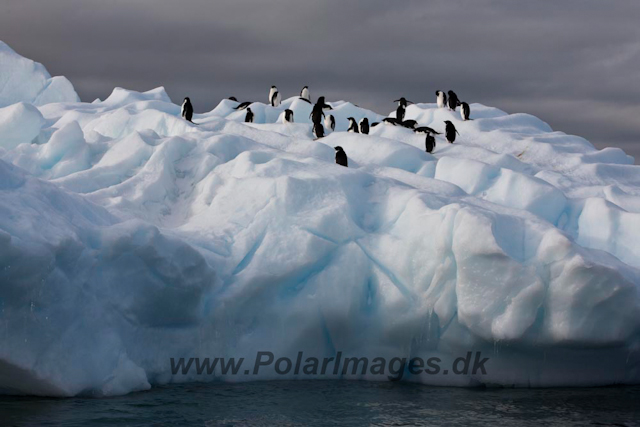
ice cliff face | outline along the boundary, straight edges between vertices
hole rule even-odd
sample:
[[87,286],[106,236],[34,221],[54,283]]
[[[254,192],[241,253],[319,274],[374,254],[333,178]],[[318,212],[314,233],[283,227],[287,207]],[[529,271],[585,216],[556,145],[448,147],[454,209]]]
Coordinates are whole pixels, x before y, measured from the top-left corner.
[[[278,357],[351,355],[361,357],[438,357],[446,364],[472,350],[490,358],[485,375],[405,375],[404,380],[450,385],[497,384],[523,386],[589,385],[639,382],[640,269],[640,173],[630,157],[616,147],[598,151],[584,139],[554,131],[532,115],[507,113],[471,103],[471,122],[460,122],[459,115],[428,103],[408,106],[406,118],[443,132],[445,119],[453,121],[461,135],[452,146],[438,136],[434,153],[424,152],[424,136],[385,123],[371,128],[371,135],[346,134],[347,116],[376,122],[384,117],[344,101],[331,102],[338,127],[325,138],[313,141],[309,119],[311,105],[293,96],[276,108],[254,102],[255,124],[243,124],[245,111],[232,110],[238,104],[225,99],[210,113],[194,115],[195,125],[184,121],[162,87],[142,94],[117,88],[104,102],[78,103],[72,88],[47,95],[53,84],[44,68],[0,46],[0,217],[0,391],[46,395],[121,394],[167,382],[222,379],[234,381],[284,377],[265,369],[261,375],[171,374],[170,358],[245,357],[250,369],[257,351],[271,351]],[[340,144],[349,156],[349,169],[334,164],[334,147]],[[295,123],[281,123],[284,108],[293,109]],[[387,379],[368,374],[343,378]]]

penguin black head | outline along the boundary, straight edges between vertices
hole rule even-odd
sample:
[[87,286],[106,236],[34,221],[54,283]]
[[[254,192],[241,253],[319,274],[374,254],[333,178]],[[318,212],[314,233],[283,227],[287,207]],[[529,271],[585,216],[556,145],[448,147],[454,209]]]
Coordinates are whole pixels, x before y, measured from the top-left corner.
[[333,148],[335,149],[335,151],[339,152],[344,151],[342,147],[341,146],[337,146]]
[[246,108],[247,113],[250,113],[251,115],[252,111],[250,108],[249,108]]
[[304,86],[303,89],[308,89],[308,86]]
[[453,125],[453,123],[451,121],[447,120],[445,120],[444,123],[448,125]]
[[190,99],[189,97],[185,97],[184,100],[184,102],[190,103]]
[[352,117],[348,117],[348,120],[351,121],[355,122],[355,119]]
[[440,96],[439,95],[441,91],[438,90],[435,92],[436,96]]
[[228,98],[229,100],[233,101],[238,102],[237,98],[236,98],[233,96],[232,96]]
[[293,121],[293,111],[289,109],[285,109],[284,112],[284,114],[285,120],[290,122]]
[[455,95],[455,92],[451,90],[450,90],[447,92],[450,96],[451,94]]
[[274,89],[277,87],[274,85],[272,85],[271,88]]
[[317,101],[318,104],[324,104],[325,102],[325,98],[324,96],[320,96]]

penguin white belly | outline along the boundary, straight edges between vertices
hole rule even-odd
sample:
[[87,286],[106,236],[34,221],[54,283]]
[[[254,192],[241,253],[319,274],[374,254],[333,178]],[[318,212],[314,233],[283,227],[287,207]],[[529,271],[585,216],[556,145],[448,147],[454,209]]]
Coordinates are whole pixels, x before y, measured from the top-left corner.
[[440,108],[444,108],[445,104],[444,101],[444,97],[441,95],[440,94],[437,98],[437,106]]

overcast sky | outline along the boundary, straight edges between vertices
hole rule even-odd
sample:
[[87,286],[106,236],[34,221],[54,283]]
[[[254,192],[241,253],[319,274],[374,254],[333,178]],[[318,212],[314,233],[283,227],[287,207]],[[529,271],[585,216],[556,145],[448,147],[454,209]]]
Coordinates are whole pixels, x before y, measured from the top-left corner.
[[175,103],[189,95],[197,113],[210,110],[223,98],[233,95],[242,100],[266,101],[269,86],[276,84],[284,97],[297,95],[302,85],[310,85],[312,98],[325,94],[328,100],[344,99],[385,114],[395,109],[393,100],[401,96],[417,102],[434,102],[434,91],[454,89],[462,100],[496,106],[508,112],[524,112],[536,115],[558,130],[583,136],[599,147],[619,146],[640,161],[640,0],[538,0],[534,1],[494,0],[447,1],[251,0],[0,0],[0,38],[22,55],[43,63],[53,75],[67,75],[84,101],[105,98],[115,86],[142,91],[163,85]]

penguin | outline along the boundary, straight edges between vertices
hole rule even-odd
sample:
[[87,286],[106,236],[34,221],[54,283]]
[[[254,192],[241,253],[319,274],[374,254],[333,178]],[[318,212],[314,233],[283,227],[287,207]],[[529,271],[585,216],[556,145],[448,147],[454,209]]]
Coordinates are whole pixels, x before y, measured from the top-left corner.
[[406,120],[401,123],[401,124],[403,127],[411,129],[414,129],[417,124],[418,123],[414,120]]
[[284,122],[287,123],[293,123],[294,121],[294,116],[293,111],[289,109],[285,109],[284,112]]
[[269,102],[272,107],[277,107],[279,106],[281,102],[281,98],[279,92],[276,87],[277,86],[272,86],[269,93]]
[[375,127],[379,125],[381,123],[379,122],[375,122],[370,125],[371,127]]
[[192,120],[193,112],[193,108],[189,97],[185,97],[181,108],[181,117],[188,121],[193,123]]
[[468,103],[464,102],[462,102],[461,105],[461,117],[463,121],[472,120],[469,118],[470,114],[470,108]]
[[454,143],[454,142],[456,138],[456,134],[460,135],[459,134],[456,129],[452,122],[447,120],[445,123],[446,124],[445,133],[446,138],[448,143]]
[[334,148],[336,152],[335,158],[336,164],[346,167],[348,167],[348,159],[346,154],[341,146],[336,146]]
[[324,136],[324,129],[321,123],[314,123],[312,131],[316,139],[323,138]]
[[401,123],[398,119],[390,117],[389,117],[382,119],[382,122],[391,124],[395,126],[397,125],[401,125]]
[[347,131],[351,133],[359,133],[358,125],[357,123],[353,117],[350,117],[348,118],[349,122],[349,126]]
[[314,124],[321,124],[322,118],[325,115],[323,109],[332,109],[332,107],[325,103],[325,97],[321,95],[318,99],[311,112],[309,116]]
[[246,109],[250,104],[251,106],[252,102],[243,102],[238,105],[239,106],[234,107],[235,110],[241,110]]
[[408,104],[414,104],[410,101],[407,101],[403,96],[399,99],[394,101],[399,103],[399,105],[396,111],[396,117],[401,123],[404,119],[405,113],[406,112],[406,108]]
[[422,127],[415,128],[414,131],[415,133],[426,134],[434,134],[439,135],[442,133],[435,131],[435,130],[431,128],[426,126],[422,126]]
[[308,87],[309,86],[304,86],[301,91],[300,96],[301,99],[311,103],[310,97],[310,93]]
[[253,123],[254,115],[251,109],[247,107],[246,112],[245,119],[245,123]]
[[228,101],[229,100],[233,101],[238,102],[237,98],[233,96],[229,96],[231,97],[228,97]]
[[448,90],[448,106],[450,110],[455,111],[458,105],[460,105],[460,102],[456,94],[452,90]]
[[369,134],[369,130],[370,128],[368,118],[367,119],[366,117],[362,119],[359,124],[359,130],[361,134]]
[[447,98],[446,94],[442,91],[439,90],[435,92],[436,94],[437,100],[436,98],[438,108],[444,108],[447,104]]
[[434,149],[436,145],[436,142],[435,137],[429,133],[426,135],[425,144],[425,150],[427,153],[431,153]]
[[335,119],[333,115],[329,114],[330,115],[325,116],[324,122],[324,126],[328,129],[332,129],[330,130],[333,131],[335,130]]

